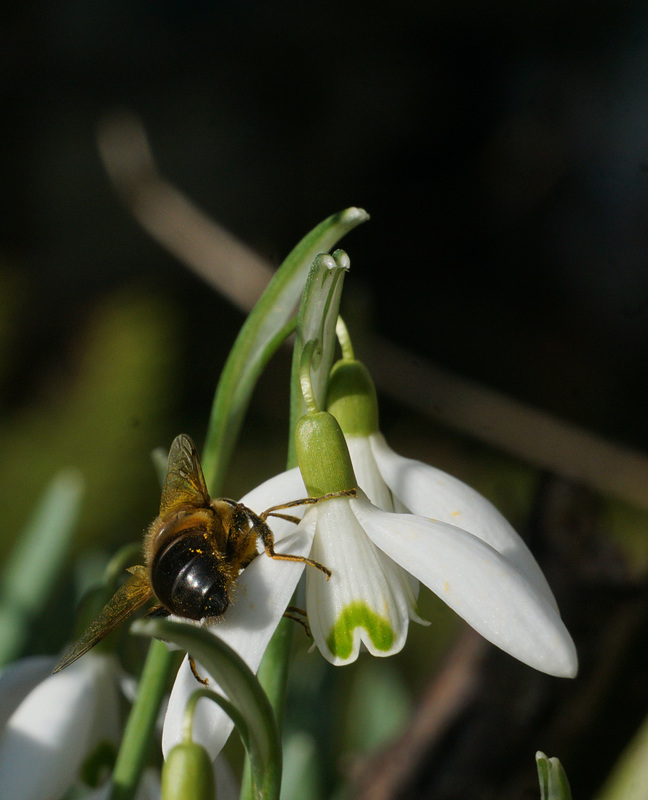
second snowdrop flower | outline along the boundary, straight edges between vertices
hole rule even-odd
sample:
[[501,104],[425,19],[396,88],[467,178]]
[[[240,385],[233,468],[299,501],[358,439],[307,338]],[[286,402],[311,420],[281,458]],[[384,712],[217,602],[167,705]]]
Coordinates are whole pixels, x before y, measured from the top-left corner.
[[[390,656],[404,647],[410,618],[421,622],[415,605],[419,581],[425,584],[487,639],[524,662],[547,673],[565,677],[574,675],[578,666],[574,645],[557,611],[553,596],[534,560],[517,535],[486,500],[454,479],[447,481],[448,495],[439,487],[440,508],[454,506],[460,499],[465,518],[476,523],[471,532],[429,513],[429,497],[400,497],[390,486],[379,466],[386,463],[385,473],[395,472],[395,486],[410,478],[419,491],[428,492],[427,486],[421,486],[421,474],[386,450],[377,431],[377,411],[371,393],[346,389],[336,398],[335,370],[332,379],[331,408],[335,411],[338,398],[346,397],[357,408],[348,416],[363,419],[373,432],[361,431],[351,447],[356,456],[353,464],[346,444],[354,439],[351,432],[346,439],[334,415],[317,410],[308,391],[308,374],[305,370],[302,382],[309,411],[298,423],[296,432],[297,452],[301,473],[309,495],[316,496],[358,487],[357,497],[341,497],[325,501],[308,509],[298,528],[312,540],[310,557],[326,565],[333,572],[330,580],[312,570],[307,570],[307,610],[313,638],[323,655],[335,665],[355,661],[362,645],[374,655]],[[283,476],[275,480],[273,491],[277,491]]]

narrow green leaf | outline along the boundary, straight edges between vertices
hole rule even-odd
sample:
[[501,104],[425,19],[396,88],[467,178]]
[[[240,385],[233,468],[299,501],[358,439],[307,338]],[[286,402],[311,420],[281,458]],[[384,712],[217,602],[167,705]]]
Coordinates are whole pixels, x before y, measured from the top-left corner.
[[131,626],[134,633],[156,637],[172,642],[191,654],[200,665],[217,680],[227,698],[241,716],[246,726],[248,753],[258,792],[266,800],[278,800],[281,779],[281,747],[277,725],[268,699],[255,676],[239,655],[226,644],[204,628],[163,619],[144,619]]
[[541,800],[572,800],[571,792],[568,780],[565,772],[559,760],[555,757],[549,758],[543,753],[539,751],[536,754],[536,761],[540,786],[541,796]]
[[326,219],[303,238],[284,261],[244,324],[230,353],[218,383],[202,458],[202,464],[208,488],[213,495],[219,495],[235,442],[256,381],[267,362],[293,328],[295,310],[311,265],[317,255],[330,249],[347,233],[369,217],[363,209],[349,208]]
[[170,678],[176,665],[176,654],[168,649],[164,643],[155,640],[149,647],[136,698],[127,722],[117,758],[112,778],[113,783],[110,800],[133,800],[152,745],[160,705],[167,690]]
[[78,517],[83,489],[82,479],[77,471],[65,471],[58,474],[52,481],[5,563],[0,580],[0,665],[7,663],[20,655],[32,620],[44,607],[64,564]]
[[320,768],[316,743],[312,736],[303,732],[293,734],[287,738],[284,748],[284,773],[280,800],[301,800],[306,797],[310,800],[319,800],[323,795],[321,787]]

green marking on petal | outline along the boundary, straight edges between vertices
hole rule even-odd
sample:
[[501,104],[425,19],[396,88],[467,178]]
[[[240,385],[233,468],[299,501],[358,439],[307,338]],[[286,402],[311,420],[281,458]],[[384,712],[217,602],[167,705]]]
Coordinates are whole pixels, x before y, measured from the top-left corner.
[[353,648],[353,631],[358,627],[365,628],[375,648],[381,651],[388,651],[392,646],[394,638],[394,633],[388,619],[380,616],[370,609],[368,605],[361,601],[356,601],[346,606],[338,618],[327,639],[327,644],[331,653],[343,659],[349,658]]

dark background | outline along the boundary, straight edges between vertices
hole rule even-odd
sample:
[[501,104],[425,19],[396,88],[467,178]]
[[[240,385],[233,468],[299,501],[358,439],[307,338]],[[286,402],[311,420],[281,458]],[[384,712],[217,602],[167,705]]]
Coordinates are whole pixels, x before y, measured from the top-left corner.
[[[141,116],[162,172],[208,213],[277,265],[308,229],[333,212],[353,204],[368,209],[372,219],[343,241],[352,261],[346,302],[361,307],[368,328],[436,363],[638,450],[648,449],[646,353],[648,345],[648,16],[640,2],[402,2],[398,4],[270,2],[24,3],[5,12],[0,38],[1,135],[0,144],[0,307],[2,319],[0,493],[7,519],[6,545],[17,533],[45,480],[61,465],[80,463],[89,476],[89,507],[82,525],[84,545],[100,534],[110,543],[136,537],[155,509],[156,483],[147,465],[148,451],[185,429],[201,442],[218,373],[243,317],[147,237],[117,198],[103,170],[96,144],[96,125],[104,115],[123,108]],[[287,395],[267,381],[258,394],[230,492],[234,495],[281,465],[282,456],[261,455],[267,437],[281,437]],[[397,426],[408,410],[385,404],[386,424]],[[277,416],[279,434],[265,433]]]
[[[21,357],[9,390],[13,401],[24,399],[41,367],[77,332],[93,303],[106,292],[135,281],[193,306],[189,328],[194,348],[213,348],[220,310],[216,300],[143,235],[113,197],[96,152],[95,129],[100,116],[119,107],[141,114],[162,171],[208,212],[277,264],[310,226],[348,204],[366,207],[374,220],[347,240],[355,281],[366,289],[377,330],[434,360],[630,444],[647,446],[645,369],[648,288],[645,211],[648,200],[648,122],[647,19],[639,4],[369,3],[102,3],[27,4],[13,10],[3,32],[2,250],[25,275],[29,302],[21,317]],[[191,375],[182,382],[192,395]]]

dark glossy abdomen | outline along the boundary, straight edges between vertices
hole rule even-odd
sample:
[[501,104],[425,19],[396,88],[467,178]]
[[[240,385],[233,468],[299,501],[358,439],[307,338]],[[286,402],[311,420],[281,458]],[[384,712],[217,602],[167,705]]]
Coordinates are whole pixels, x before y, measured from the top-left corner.
[[221,616],[228,607],[229,599],[225,580],[218,557],[210,546],[204,533],[200,529],[182,532],[157,554],[152,565],[151,579],[153,591],[161,603],[173,614],[195,620],[204,618]]

